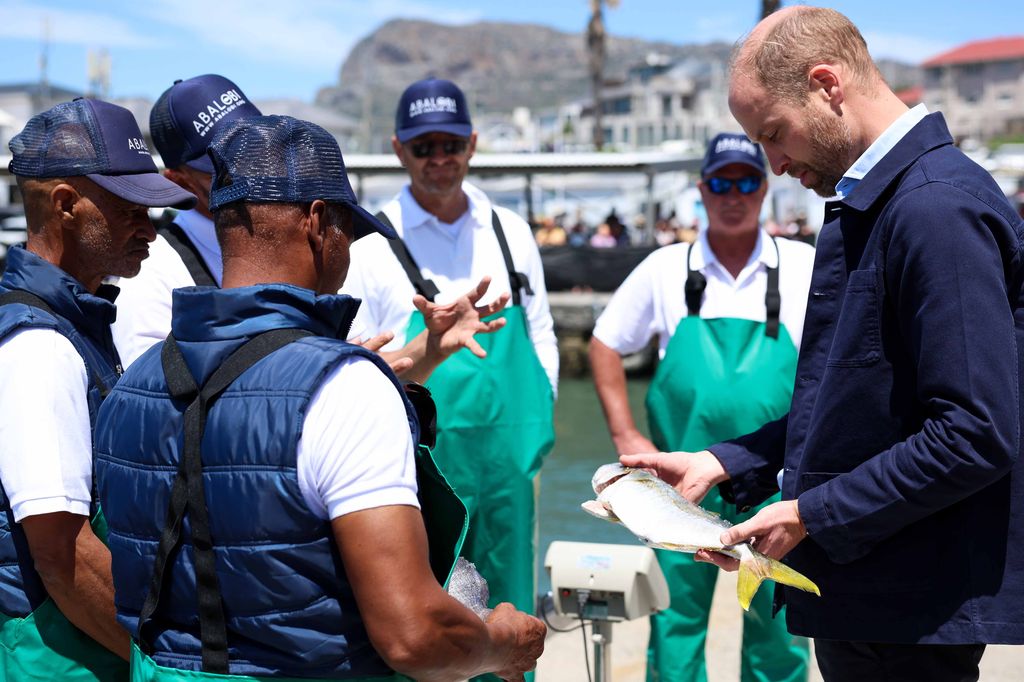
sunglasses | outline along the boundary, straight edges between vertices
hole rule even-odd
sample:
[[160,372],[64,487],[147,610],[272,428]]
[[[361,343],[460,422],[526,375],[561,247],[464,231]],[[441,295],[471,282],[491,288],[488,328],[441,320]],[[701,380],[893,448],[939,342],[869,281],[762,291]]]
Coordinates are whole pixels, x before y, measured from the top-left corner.
[[736,179],[729,179],[718,177],[710,177],[705,180],[705,184],[713,194],[722,195],[729,193],[735,184],[740,193],[745,195],[750,194],[758,190],[762,183],[763,178],[759,175],[751,175]]
[[458,155],[463,153],[468,149],[469,141],[464,139],[457,139],[453,140],[433,140],[413,142],[409,144],[409,148],[413,156],[420,159],[431,157],[434,153],[436,146],[440,146],[443,153],[446,156]]

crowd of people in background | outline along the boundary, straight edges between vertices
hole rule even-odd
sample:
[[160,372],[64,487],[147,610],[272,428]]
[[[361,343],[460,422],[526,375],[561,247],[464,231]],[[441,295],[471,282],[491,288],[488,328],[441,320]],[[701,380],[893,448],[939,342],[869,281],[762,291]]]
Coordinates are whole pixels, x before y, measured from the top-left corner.
[[[579,211],[570,224],[569,215],[565,213],[542,217],[534,222],[534,234],[539,247],[576,247],[613,248],[645,244],[646,220],[644,214],[637,214],[631,222],[633,227],[628,227],[613,209],[599,224],[593,227],[587,224]],[[681,243],[692,243],[696,240],[702,223],[696,218],[688,222],[681,220],[673,210],[666,216],[659,216],[654,226],[654,241],[660,247]],[[815,246],[816,232],[808,223],[806,215],[789,215],[782,222],[770,218],[763,225],[770,236],[796,240]]]

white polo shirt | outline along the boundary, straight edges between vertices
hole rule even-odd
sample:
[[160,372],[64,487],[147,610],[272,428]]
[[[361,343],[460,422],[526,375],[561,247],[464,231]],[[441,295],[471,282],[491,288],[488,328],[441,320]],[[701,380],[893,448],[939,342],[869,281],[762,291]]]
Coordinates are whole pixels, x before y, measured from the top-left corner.
[[[165,338],[171,330],[171,290],[178,288],[195,286],[195,282],[177,252],[162,236],[158,235],[150,247],[149,257],[143,261],[139,274],[131,278],[121,278],[116,282],[121,291],[116,300],[118,314],[115,323],[110,326],[122,364],[126,368],[151,346]],[[221,250],[217,241],[213,222],[195,210],[179,212],[175,220],[196,247],[217,283],[221,284],[222,270]]]
[[[483,192],[469,183],[463,183],[463,189],[469,201],[469,211],[453,224],[445,224],[419,206],[407,186],[383,209],[426,278],[433,281],[440,291],[435,302],[447,303],[470,291],[485,274],[492,278],[491,287],[479,304],[486,304],[510,289],[507,269],[492,226],[492,204]],[[342,292],[362,300],[350,335],[366,338],[387,331],[395,331],[395,338],[384,350],[398,350],[405,344],[408,321],[415,308],[412,301],[416,291],[383,236],[372,234],[354,243],[351,250],[351,265]],[[514,212],[495,206],[505,234],[515,269],[527,276],[534,295],[522,298],[533,346],[555,392],[557,388],[559,358],[539,251],[529,226]]]
[[[780,320],[799,349],[814,258],[814,249],[805,243],[777,238],[778,256],[767,233],[761,230],[750,258],[736,279],[724,268],[710,249],[705,230],[692,246],[694,250],[689,266],[704,275],[708,283],[700,313],[701,318],[736,318],[763,322],[766,318],[765,296],[767,288],[766,268],[779,264],[779,285],[781,300]],[[659,338],[659,353],[662,358],[679,321],[688,314],[685,299],[686,262],[690,244],[675,244],[657,249],[640,263],[618,289],[596,323],[593,335],[604,344],[621,354],[633,353],[643,349],[654,335]]]

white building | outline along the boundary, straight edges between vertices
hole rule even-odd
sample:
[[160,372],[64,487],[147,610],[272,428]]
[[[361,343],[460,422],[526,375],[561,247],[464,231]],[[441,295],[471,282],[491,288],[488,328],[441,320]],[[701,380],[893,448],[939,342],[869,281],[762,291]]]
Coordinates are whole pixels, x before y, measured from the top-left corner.
[[[658,149],[677,141],[690,141],[702,145],[720,131],[740,130],[727,107],[727,65],[718,61],[689,59],[673,63],[662,55],[650,55],[645,63],[631,69],[624,82],[606,85],[602,93],[602,124],[605,142],[609,149],[625,151]],[[547,128],[552,133],[561,132],[562,144],[570,148],[589,145],[593,141],[594,105],[592,99],[563,107],[560,111],[560,120]]]

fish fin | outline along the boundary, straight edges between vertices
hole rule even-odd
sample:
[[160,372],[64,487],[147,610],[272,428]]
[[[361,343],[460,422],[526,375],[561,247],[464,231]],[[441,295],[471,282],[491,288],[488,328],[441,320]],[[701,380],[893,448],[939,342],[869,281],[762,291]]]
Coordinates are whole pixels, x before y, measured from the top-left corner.
[[685,553],[695,553],[699,547],[674,543],[658,542],[651,545],[662,549]]
[[820,590],[814,583],[800,573],[780,562],[755,552],[752,558],[740,562],[737,586],[737,594],[740,605],[744,610],[748,610],[754,596],[763,580],[768,579],[820,596]]
[[597,500],[589,500],[581,504],[581,508],[588,513],[597,518],[614,523],[622,523],[618,517]]

